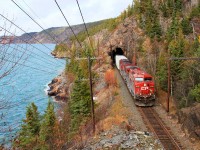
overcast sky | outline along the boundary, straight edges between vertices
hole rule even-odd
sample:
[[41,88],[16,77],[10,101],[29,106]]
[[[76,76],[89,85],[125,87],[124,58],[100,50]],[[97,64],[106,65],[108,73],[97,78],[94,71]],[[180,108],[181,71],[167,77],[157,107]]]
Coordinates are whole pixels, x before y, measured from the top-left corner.
[[[54,0],[13,0],[26,11],[44,28],[56,27],[63,26],[67,26],[67,25]],[[123,10],[127,8],[128,5],[132,3],[132,0],[78,0],[85,20],[85,22],[91,22],[118,16]],[[27,32],[37,32],[43,30],[37,25],[24,13],[10,0],[0,0],[0,13],[13,21]],[[59,4],[70,24],[70,25],[81,24],[82,20],[79,11],[76,0],[56,0]],[[16,27],[12,26],[10,30],[18,35],[24,33],[17,29]],[[0,15],[0,27],[5,26],[5,21]],[[6,22],[6,27],[9,28],[10,24]],[[2,30],[1,33],[2,35]]]

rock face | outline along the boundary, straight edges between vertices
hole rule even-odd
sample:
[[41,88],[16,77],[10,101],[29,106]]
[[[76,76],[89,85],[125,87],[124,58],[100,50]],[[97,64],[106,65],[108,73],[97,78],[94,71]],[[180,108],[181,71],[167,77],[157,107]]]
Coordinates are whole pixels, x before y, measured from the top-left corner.
[[53,96],[54,97],[56,101],[61,101],[66,102],[69,97],[68,90],[68,86],[70,85],[68,85],[66,76],[64,74],[64,73],[60,75],[52,80],[52,82],[48,85],[50,89],[48,90],[48,94],[49,96]]
[[186,133],[191,137],[200,139],[200,103],[198,104],[193,107],[185,108],[181,109],[179,113],[178,112],[178,117],[179,121],[182,125],[182,127],[185,132]]
[[101,133],[98,138],[95,138],[89,141],[83,149],[84,150],[88,150],[99,149],[97,150],[106,149],[152,149],[156,150],[159,149],[159,150],[163,149],[163,148],[159,141],[151,134],[147,132],[135,131],[134,130],[128,131],[124,129],[120,129],[119,127],[113,125],[112,130],[111,130]]
[[128,51],[130,45],[136,45],[133,43],[137,41],[136,40],[144,35],[141,29],[139,28],[138,28],[136,20],[134,17],[132,17],[124,20],[124,22],[120,24],[117,28],[109,37],[109,39],[106,44],[106,49],[107,47],[108,51],[111,46],[113,50],[117,47],[119,47],[127,51]]

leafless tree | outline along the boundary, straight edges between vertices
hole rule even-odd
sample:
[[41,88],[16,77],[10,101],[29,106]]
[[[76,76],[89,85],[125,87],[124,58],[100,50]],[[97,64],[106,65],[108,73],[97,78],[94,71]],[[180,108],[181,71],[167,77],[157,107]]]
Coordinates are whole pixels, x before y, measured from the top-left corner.
[[[0,132],[1,134],[10,132],[10,136],[14,136],[13,135],[12,131],[16,128],[17,128],[19,123],[13,123],[9,125],[6,124],[5,119],[9,109],[15,105],[14,103],[11,103],[12,98],[16,95],[16,92],[14,92],[13,88],[15,87],[11,86],[15,76],[16,76],[16,71],[22,67],[22,66],[18,64],[24,64],[28,58],[28,54],[27,54],[25,49],[20,51],[17,50],[21,48],[19,48],[18,45],[13,44],[14,34],[16,32],[14,28],[13,30],[12,24],[9,24],[5,21],[2,26],[1,24],[0,27]],[[6,86],[10,86],[12,92],[10,92],[6,91]],[[1,138],[0,145],[4,142]]]

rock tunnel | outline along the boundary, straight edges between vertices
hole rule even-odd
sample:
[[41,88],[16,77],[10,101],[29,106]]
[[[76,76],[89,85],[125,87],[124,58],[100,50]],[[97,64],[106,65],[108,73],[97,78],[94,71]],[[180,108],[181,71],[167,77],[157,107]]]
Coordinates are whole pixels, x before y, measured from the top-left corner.
[[115,64],[115,56],[118,55],[124,55],[124,50],[123,52],[122,48],[118,47],[116,49],[112,50],[109,52],[109,56],[111,57],[112,62],[112,66],[116,65]]

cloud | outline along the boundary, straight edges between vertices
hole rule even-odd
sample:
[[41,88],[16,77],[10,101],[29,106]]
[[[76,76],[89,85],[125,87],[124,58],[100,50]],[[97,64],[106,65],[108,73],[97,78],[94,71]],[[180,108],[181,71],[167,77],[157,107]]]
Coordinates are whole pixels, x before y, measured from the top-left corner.
[[[45,28],[63,26],[67,26],[67,23],[65,21],[54,0],[14,0],[19,5],[26,11],[37,21]],[[123,10],[127,8],[128,4],[132,4],[132,0],[128,0],[124,1],[120,0],[109,0],[105,1],[99,0],[78,0],[85,20],[85,22],[91,22],[118,16]],[[3,0],[5,1],[0,1],[0,13],[5,15],[10,19],[15,19],[15,23],[17,24],[28,32],[39,31],[43,30],[39,27],[14,4],[10,1]],[[57,0],[66,17],[71,25],[80,24],[82,23],[82,19],[77,5],[76,0]]]

